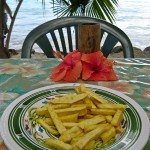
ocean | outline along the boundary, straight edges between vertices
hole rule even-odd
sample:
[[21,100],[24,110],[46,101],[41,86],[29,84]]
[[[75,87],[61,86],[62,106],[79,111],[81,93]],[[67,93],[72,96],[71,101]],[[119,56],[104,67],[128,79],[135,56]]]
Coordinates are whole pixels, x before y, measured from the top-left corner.
[[[116,22],[115,25],[116,25],[124,31],[129,37],[131,41],[133,46],[139,48],[143,51],[146,47],[150,46],[150,1],[148,0],[119,0],[119,5],[117,8]],[[46,2],[45,8],[43,8],[42,4],[42,0],[24,0],[19,11],[17,16],[15,22],[11,36],[10,44],[9,48],[11,49],[20,50],[22,46],[24,40],[28,33],[34,28],[43,23],[52,19],[57,18],[57,16],[54,16],[53,12],[52,5],[49,0],[45,0]],[[17,0],[7,0],[7,2],[11,9],[13,13],[17,5]],[[8,17],[8,27],[10,23],[10,20]]]

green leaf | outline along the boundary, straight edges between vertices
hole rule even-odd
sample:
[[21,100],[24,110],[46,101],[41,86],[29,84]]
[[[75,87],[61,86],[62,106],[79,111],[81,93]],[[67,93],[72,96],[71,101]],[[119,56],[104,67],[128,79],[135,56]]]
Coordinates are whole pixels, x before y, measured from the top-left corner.
[[[118,5],[118,0],[67,0],[52,0],[54,13],[55,14],[59,16],[67,16],[78,15],[82,15],[94,17],[109,21],[112,23],[115,22],[116,8]],[[83,9],[84,8],[85,8],[83,12],[81,9],[81,5]]]

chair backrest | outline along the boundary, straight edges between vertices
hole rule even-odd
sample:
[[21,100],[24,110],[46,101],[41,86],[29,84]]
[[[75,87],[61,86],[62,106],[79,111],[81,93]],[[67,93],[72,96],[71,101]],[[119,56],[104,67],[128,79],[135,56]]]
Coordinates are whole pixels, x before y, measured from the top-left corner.
[[[96,18],[88,17],[74,16],[72,17],[64,17],[55,19],[42,24],[37,27],[30,32],[25,39],[22,48],[22,52],[21,57],[24,58],[31,58],[31,54],[33,47],[33,46],[36,42],[36,46],[38,45],[43,51],[48,58],[52,58],[54,57],[53,52],[53,50],[61,51],[64,55],[64,56],[68,54],[67,53],[72,51],[73,50],[78,49],[78,26],[79,24],[90,23],[100,23],[101,33],[101,50],[106,58],[108,56],[113,48],[119,41],[121,45],[122,45],[124,58],[132,58],[134,57],[133,48],[130,40],[126,34],[120,29],[114,25],[103,20],[101,20]],[[103,46],[102,44],[103,41]]]

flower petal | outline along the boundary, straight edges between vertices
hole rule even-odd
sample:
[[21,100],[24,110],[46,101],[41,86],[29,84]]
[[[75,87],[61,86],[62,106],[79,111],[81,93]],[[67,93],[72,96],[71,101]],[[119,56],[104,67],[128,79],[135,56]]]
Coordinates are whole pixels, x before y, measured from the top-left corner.
[[68,64],[67,64],[63,62],[61,62],[61,63],[52,69],[51,72],[55,74],[55,73],[59,73],[61,71],[59,70],[66,69],[68,68]]
[[113,65],[112,61],[110,61],[106,58],[104,57],[101,51],[98,51],[93,53],[87,54],[83,54],[81,59],[83,64],[82,79],[85,80],[105,80],[103,81],[110,80],[118,80],[118,78],[115,73],[113,69]]
[[81,60],[81,53],[79,51],[75,50],[75,51],[69,53],[64,59],[64,63],[69,64],[76,63],[76,62]]
[[82,54],[82,56],[81,60],[87,63],[91,64],[95,64],[100,62],[104,60],[102,59],[107,59],[102,55],[104,54],[100,51],[96,51],[98,52],[94,52],[89,54]]
[[63,60],[63,62],[54,68],[53,67],[52,72],[51,79],[54,81],[64,80],[67,81],[72,82],[76,81],[79,77],[81,73],[82,69],[81,58],[81,53],[76,50],[77,51],[70,52]]
[[50,77],[53,81],[59,81],[63,79],[67,71],[66,69],[61,69],[57,72],[53,73],[52,74]]
[[77,81],[77,80],[80,76],[82,69],[82,64],[79,60],[77,63],[75,63],[72,69],[67,70],[66,74],[64,78],[64,80],[69,82],[73,82]]
[[88,63],[84,63],[83,61],[82,65],[83,69],[82,70],[82,78],[83,80],[87,80],[92,74],[94,72],[91,68],[91,67]]
[[112,72],[106,72],[108,73],[102,72],[98,73],[94,73],[86,80],[92,80],[99,81],[97,80],[106,81],[114,81],[118,80],[118,78],[114,72],[115,71],[110,71]]

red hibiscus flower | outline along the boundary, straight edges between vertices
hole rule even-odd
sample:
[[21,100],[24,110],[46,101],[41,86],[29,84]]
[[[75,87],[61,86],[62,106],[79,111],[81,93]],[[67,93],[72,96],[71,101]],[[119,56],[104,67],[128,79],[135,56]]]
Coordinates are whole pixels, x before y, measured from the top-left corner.
[[81,57],[81,53],[76,50],[77,51],[70,52],[63,60],[63,62],[54,68],[52,70],[52,74],[50,78],[54,81],[58,81],[62,80],[70,82],[75,82],[80,76],[82,69]]
[[81,57],[82,63],[82,79],[85,80],[105,80],[103,81],[110,80],[118,80],[118,78],[115,73],[113,69],[113,63],[104,57],[101,51],[98,51],[93,53],[87,54],[82,54],[82,59]]

